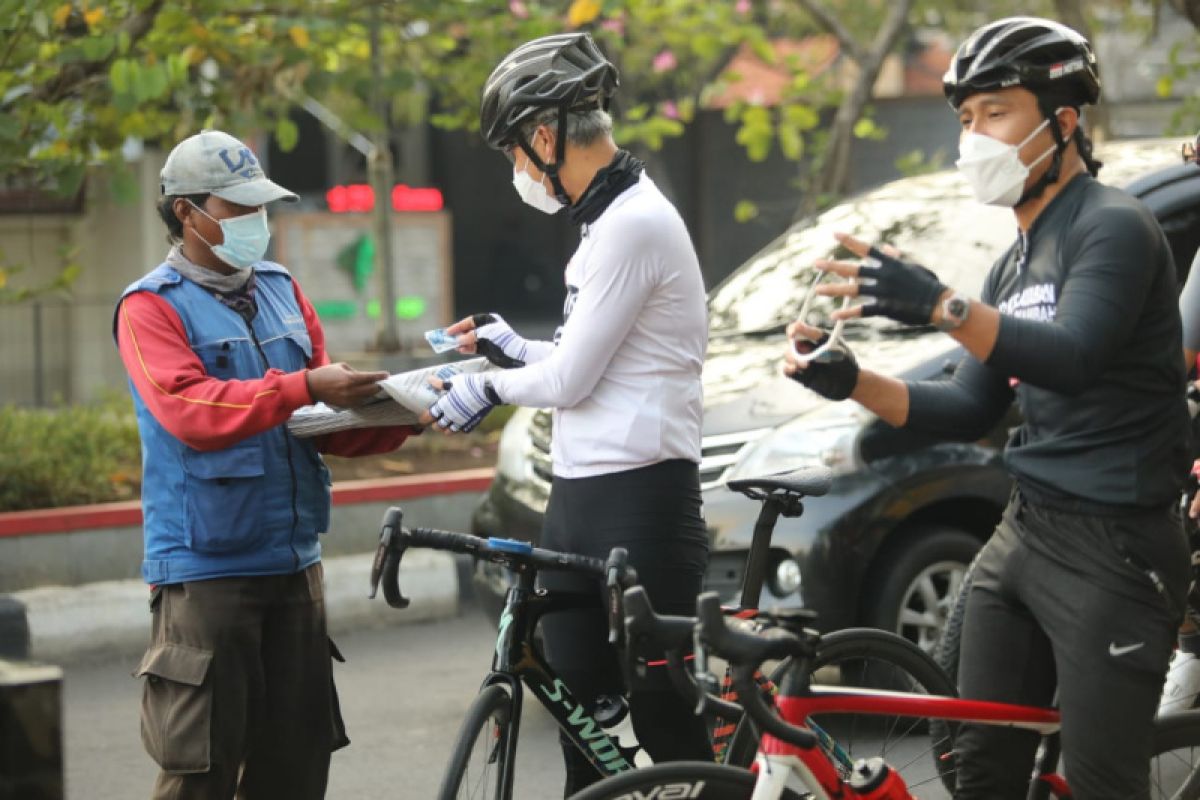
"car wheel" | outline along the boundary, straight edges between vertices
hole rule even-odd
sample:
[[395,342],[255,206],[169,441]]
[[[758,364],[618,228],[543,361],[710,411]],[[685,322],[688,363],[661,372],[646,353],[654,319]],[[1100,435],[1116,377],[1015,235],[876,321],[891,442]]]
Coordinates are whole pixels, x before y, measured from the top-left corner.
[[982,544],[976,537],[960,529],[938,526],[913,530],[896,546],[883,553],[874,574],[877,590],[869,607],[869,624],[902,635],[932,655],[934,652],[968,566]]

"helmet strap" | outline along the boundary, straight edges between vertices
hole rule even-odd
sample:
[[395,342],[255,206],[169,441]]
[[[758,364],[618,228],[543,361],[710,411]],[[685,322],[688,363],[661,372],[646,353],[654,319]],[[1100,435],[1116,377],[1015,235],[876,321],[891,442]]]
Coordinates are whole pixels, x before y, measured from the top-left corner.
[[1055,149],[1048,168],[1020,197],[1014,207],[1018,207],[1030,200],[1040,197],[1049,185],[1057,182],[1060,176],[1063,154],[1067,146],[1067,142],[1063,137],[1054,108],[1049,108],[1050,104],[1039,98],[1039,106],[1044,116],[1050,123],[1048,127],[1055,142]]
[[526,142],[523,138],[518,140],[518,144],[527,156],[544,175],[549,178],[556,198],[565,206],[571,206],[572,202],[561,182],[559,170],[565,159],[566,132],[568,110],[567,106],[559,106],[558,111],[558,123],[555,141],[555,163],[546,163],[537,154],[530,142]]

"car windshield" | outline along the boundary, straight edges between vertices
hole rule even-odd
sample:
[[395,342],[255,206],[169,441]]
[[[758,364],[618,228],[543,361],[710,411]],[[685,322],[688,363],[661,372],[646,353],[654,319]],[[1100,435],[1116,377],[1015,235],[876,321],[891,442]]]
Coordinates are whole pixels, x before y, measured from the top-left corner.
[[[954,170],[934,174],[896,181],[843,202],[814,217],[798,222],[714,289],[709,300],[711,333],[716,336],[777,334],[796,317],[808,288],[823,275],[812,268],[814,260],[831,257],[850,258],[850,254],[837,246],[832,234],[843,231],[873,244],[888,243],[898,248],[906,259],[931,268],[945,284],[978,298],[985,275],[993,262],[1016,240],[1017,228],[1010,209],[983,205],[973,201],[965,182]],[[1165,143],[1149,140],[1097,152],[1107,163],[1101,174],[1102,181],[1120,186],[1156,161],[1160,166],[1168,154]],[[806,319],[811,324],[827,327],[835,302],[828,298],[815,298]],[[896,324],[876,317],[855,324],[892,327]],[[845,332],[853,337],[853,324]],[[827,275],[824,280],[841,280]]]

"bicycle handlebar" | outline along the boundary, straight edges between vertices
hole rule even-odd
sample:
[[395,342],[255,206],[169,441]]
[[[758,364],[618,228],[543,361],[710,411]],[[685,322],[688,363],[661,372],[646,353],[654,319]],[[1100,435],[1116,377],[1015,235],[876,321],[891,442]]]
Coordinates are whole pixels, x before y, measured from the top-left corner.
[[814,654],[813,645],[799,636],[778,628],[773,628],[761,633],[750,633],[734,630],[728,624],[722,612],[719,595],[707,591],[698,598],[697,647],[707,645],[716,653],[729,661],[732,666],[732,678],[744,711],[761,729],[784,741],[799,747],[810,748],[818,744],[818,739],[812,731],[789,724],[779,717],[765,702],[754,681],[754,675],[764,661],[791,657],[805,664]]
[[511,566],[580,573],[604,580],[608,597],[607,608],[610,619],[609,641],[615,644],[621,639],[622,591],[638,582],[636,570],[627,563],[627,552],[622,548],[614,548],[606,560],[582,555],[541,549],[519,540],[480,537],[463,533],[424,528],[407,529],[402,526],[403,512],[399,507],[390,507],[384,514],[378,546],[371,569],[369,598],[375,598],[381,580],[386,601],[391,607],[403,609],[411,602],[401,591],[399,584],[399,568],[405,551],[410,547],[421,547],[472,555],[476,558]]
[[627,647],[624,660],[627,665],[636,664],[639,659],[647,661],[665,655],[668,676],[677,692],[698,708],[702,707],[728,719],[739,719],[743,713],[740,706],[717,697],[700,686],[685,665],[683,654],[692,646],[696,624],[695,617],[660,615],[654,612],[644,587],[636,586],[625,591],[624,600]]

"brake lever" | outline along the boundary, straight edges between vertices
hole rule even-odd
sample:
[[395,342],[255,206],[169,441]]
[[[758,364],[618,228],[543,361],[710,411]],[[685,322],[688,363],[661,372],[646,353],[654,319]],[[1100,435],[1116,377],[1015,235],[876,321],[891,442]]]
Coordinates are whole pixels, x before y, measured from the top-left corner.
[[709,667],[707,651],[703,637],[701,624],[697,624],[693,634],[693,653],[694,657],[693,670],[699,690],[699,694],[694,714],[699,715],[704,714],[710,694],[718,694],[720,690],[720,683]]
[[380,541],[373,560],[370,576],[370,586],[369,599],[375,599],[381,580],[383,584],[384,595],[389,606],[401,609],[408,607],[410,600],[403,595],[400,589],[398,573],[403,554],[408,545],[407,536],[401,525],[403,513],[399,507],[390,507],[385,513],[380,536]]
[[628,570],[628,554],[626,548],[616,547],[610,551],[605,567],[608,622],[609,626],[608,639],[610,644],[619,647],[623,645],[624,617],[622,599],[625,587],[623,586]]

